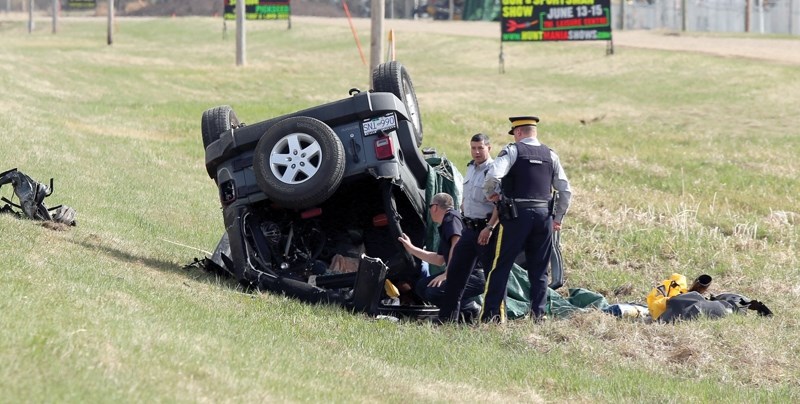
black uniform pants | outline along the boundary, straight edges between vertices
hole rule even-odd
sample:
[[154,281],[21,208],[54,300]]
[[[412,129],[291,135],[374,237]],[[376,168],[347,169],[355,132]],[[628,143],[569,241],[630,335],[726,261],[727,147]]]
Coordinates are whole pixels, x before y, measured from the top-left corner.
[[478,238],[481,230],[468,227],[463,230],[462,235],[454,249],[452,259],[448,266],[448,272],[444,295],[438,305],[440,309],[439,318],[445,320],[456,320],[455,315],[460,313],[462,299],[478,296],[485,291],[485,281],[481,275],[480,289],[477,293],[470,295],[474,290],[476,283],[473,279],[476,265],[479,259],[485,272],[492,264],[497,237],[493,233],[487,245],[478,245]]
[[[440,307],[440,312],[446,298],[446,291],[448,286],[451,282],[450,273],[448,269],[448,278],[443,284],[437,287],[427,286],[431,281],[438,276],[438,274],[425,277],[418,280],[415,286],[415,292],[425,301]],[[464,285],[461,290],[463,294],[457,302],[460,308],[461,299],[467,300],[481,295],[485,289],[485,281],[484,270],[477,268],[468,272],[466,277],[463,282]]]
[[528,207],[517,207],[518,217],[510,220],[502,220],[497,242],[497,255],[490,271],[486,273],[487,282],[483,308],[481,314],[481,321],[506,321],[506,311],[505,304],[506,290],[509,276],[516,257],[524,250],[526,258],[526,268],[530,282],[531,314],[532,318],[539,318],[545,314],[548,276],[547,271],[552,252],[552,217],[548,208]]

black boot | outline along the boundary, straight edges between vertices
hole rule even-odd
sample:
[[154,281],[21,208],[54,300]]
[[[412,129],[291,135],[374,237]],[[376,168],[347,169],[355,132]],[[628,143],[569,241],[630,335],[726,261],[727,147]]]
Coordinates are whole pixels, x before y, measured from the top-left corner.
[[478,318],[480,314],[481,307],[476,301],[471,301],[467,303],[462,303],[460,313],[460,321],[465,322],[463,323],[471,324],[478,321]]

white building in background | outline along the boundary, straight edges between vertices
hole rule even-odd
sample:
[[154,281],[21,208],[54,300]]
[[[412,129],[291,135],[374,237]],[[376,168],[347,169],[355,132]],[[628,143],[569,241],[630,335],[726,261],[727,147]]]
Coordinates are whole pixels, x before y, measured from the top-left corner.
[[620,1],[612,1],[612,20],[615,29],[661,29],[677,31],[702,32],[750,32],[755,33],[800,35],[800,0],[640,0]]

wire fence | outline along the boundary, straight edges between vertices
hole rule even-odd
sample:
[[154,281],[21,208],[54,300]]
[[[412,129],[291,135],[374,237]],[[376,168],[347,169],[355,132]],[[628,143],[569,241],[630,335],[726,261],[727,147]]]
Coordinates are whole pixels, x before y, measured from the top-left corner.
[[624,0],[612,4],[612,19],[615,29],[660,29],[678,31],[711,32],[748,32],[768,34],[777,34],[800,35],[800,0],[639,0],[629,1]]

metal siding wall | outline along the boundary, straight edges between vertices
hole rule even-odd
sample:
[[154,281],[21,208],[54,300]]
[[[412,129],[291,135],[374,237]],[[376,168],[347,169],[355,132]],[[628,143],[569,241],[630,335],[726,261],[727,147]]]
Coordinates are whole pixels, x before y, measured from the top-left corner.
[[[746,0],[686,0],[686,31],[703,32],[744,32]],[[625,17],[624,26],[626,30],[649,29],[680,31],[682,27],[682,0],[654,0],[651,4],[646,0],[637,0],[624,4]],[[764,34],[783,34],[800,35],[800,0],[766,0],[764,10]],[[758,0],[751,0],[750,29],[751,33],[760,33],[760,20]],[[616,30],[621,26],[620,3],[615,1],[612,5],[612,17],[615,22]]]

